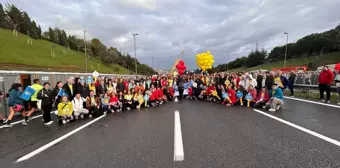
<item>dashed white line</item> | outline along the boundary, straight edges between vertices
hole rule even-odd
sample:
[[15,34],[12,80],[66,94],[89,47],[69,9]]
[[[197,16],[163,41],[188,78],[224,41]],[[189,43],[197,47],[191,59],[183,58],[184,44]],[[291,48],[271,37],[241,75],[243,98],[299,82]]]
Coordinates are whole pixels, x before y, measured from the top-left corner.
[[179,111],[176,110],[174,114],[175,118],[174,116],[174,161],[183,161],[184,159],[184,151],[183,146],[182,135],[181,128],[180,115]]
[[285,97],[283,98],[292,99],[290,100],[295,100],[309,103],[321,105],[326,106],[337,108],[340,108],[340,106],[335,105],[331,104],[324,103],[313,101],[296,98],[283,96]]
[[313,131],[300,126],[295,124],[282,119],[269,114],[259,110],[255,109],[252,110],[256,111],[256,112],[266,116],[283,123],[287,125],[297,129],[306,133],[314,136],[321,139],[338,146],[340,146],[340,142],[331,138],[327,137],[323,135]]
[[24,156],[23,156],[16,161],[16,163],[18,163],[27,160],[36,155],[40,153],[54,145],[65,139],[81,130],[90,125],[94,123],[104,117],[106,117],[103,115],[91,121],[66,134],[43,146],[39,148]]

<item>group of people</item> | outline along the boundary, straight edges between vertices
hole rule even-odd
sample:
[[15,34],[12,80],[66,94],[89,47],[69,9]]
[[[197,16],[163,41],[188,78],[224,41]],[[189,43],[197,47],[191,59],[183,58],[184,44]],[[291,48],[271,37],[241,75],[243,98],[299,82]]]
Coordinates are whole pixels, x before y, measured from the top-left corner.
[[[9,108],[9,114],[7,118],[0,117],[5,124],[5,127],[12,127],[11,122],[14,116],[15,112],[21,112],[24,119],[21,124],[26,125],[31,119],[32,114],[40,108],[43,112],[43,118],[45,125],[51,125],[53,122],[51,118],[51,113],[55,113],[58,117],[58,123],[63,124],[87,117],[95,117],[112,113],[121,113],[133,109],[145,108],[157,106],[170,101],[182,101],[182,99],[187,99],[216,102],[225,106],[243,106],[268,109],[272,112],[279,110],[284,104],[283,89],[290,89],[290,96],[294,96],[294,84],[296,77],[295,73],[293,72],[287,74],[280,71],[269,71],[271,72],[247,73],[226,73],[204,74],[190,74],[175,76],[155,75],[151,77],[130,79],[99,77],[91,83],[86,83],[86,81],[77,77],[68,79],[65,84],[61,81],[57,82],[55,87],[51,89],[50,83],[46,82],[41,85],[40,80],[36,78],[31,86],[35,91],[27,102],[21,99],[22,90],[22,85],[18,83],[14,83],[8,93],[8,97],[7,104]],[[324,91],[328,91],[329,85],[329,77],[335,78],[329,75],[329,71],[326,66],[323,73],[319,78],[319,84],[320,88],[324,87]],[[340,76],[338,76],[336,83],[340,83]],[[328,95],[326,101],[330,100]]]

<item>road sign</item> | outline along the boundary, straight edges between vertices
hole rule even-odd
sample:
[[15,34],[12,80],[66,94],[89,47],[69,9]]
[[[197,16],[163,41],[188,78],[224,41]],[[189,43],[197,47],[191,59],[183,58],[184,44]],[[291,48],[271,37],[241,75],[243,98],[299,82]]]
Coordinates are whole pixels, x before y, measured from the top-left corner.
[[42,78],[42,81],[48,81],[49,80],[49,76],[42,76],[41,80]]
[[96,71],[95,71],[92,73],[93,77],[97,78],[99,75],[100,74]]

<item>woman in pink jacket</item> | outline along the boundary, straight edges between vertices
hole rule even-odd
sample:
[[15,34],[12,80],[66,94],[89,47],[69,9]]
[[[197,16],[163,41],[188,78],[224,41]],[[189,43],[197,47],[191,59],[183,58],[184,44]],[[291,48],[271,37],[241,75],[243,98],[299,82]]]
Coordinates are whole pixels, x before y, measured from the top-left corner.
[[269,101],[270,98],[268,90],[264,87],[263,87],[259,93],[257,97],[256,102],[254,106],[254,107],[259,108],[265,108],[265,104]]

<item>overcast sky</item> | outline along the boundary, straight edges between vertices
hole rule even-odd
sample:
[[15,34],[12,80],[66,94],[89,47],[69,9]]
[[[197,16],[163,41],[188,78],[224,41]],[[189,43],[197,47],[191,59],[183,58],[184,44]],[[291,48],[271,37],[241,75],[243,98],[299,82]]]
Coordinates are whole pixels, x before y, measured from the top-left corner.
[[259,48],[269,50],[278,45],[284,45],[286,36],[282,33],[289,32],[289,42],[293,42],[306,35],[316,32],[321,32],[333,28],[340,23],[340,0],[0,0],[0,2],[9,2],[24,10],[45,30],[50,26],[62,28],[69,34],[74,34],[83,37],[83,30],[87,30],[87,38],[97,37],[107,46],[113,46],[134,56],[133,39],[132,33],[140,33],[136,38],[137,46],[137,58],[143,63],[150,65],[154,56],[154,68],[170,68],[176,58],[185,47],[187,50],[182,58],[189,68],[196,68],[195,53],[210,50],[215,57],[215,65],[231,61],[240,56],[245,56],[259,44]]

